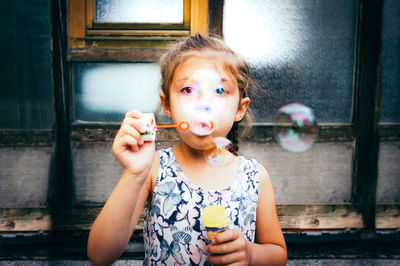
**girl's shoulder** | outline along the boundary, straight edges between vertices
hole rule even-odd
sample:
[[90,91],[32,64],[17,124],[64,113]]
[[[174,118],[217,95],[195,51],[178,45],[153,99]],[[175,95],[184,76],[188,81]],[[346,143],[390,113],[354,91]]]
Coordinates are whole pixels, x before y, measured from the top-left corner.
[[268,172],[265,167],[256,160],[256,159],[245,156],[239,156],[241,163],[239,169],[239,171],[253,172],[255,174],[258,181],[263,183],[268,182],[269,184],[270,180],[270,177]]
[[254,171],[258,173],[259,171],[259,167],[261,166],[256,159],[245,156],[239,155],[240,162],[239,166],[239,170],[250,171]]

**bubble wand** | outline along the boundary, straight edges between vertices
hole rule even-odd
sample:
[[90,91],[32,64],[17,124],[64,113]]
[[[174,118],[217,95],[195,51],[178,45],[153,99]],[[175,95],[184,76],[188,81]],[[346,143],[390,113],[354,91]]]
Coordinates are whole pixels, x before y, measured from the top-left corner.
[[188,122],[184,121],[183,121],[178,124],[166,125],[156,125],[153,127],[157,129],[164,128],[178,128],[178,126],[181,130],[185,131],[189,129],[190,127]]
[[[156,136],[156,133],[157,129],[161,129],[161,128],[165,129],[170,128],[178,128],[182,130],[183,131],[187,131],[191,127],[188,121],[181,121],[180,123],[176,124],[156,125],[154,117],[155,116],[151,113],[145,113],[142,118],[139,119],[146,125],[146,131],[142,133],[141,133],[143,141],[154,141]],[[198,123],[194,125],[192,123],[192,131],[196,129],[196,127],[206,125],[205,123]],[[211,120],[208,125],[209,129],[213,130],[214,128],[214,124]],[[196,134],[200,135],[200,132]]]

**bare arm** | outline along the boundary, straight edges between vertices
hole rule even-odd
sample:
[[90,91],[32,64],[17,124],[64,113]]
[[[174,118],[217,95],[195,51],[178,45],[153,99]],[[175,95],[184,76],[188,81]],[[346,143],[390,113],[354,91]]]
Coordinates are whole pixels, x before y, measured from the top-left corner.
[[153,177],[158,170],[158,153],[154,153],[154,142],[141,142],[140,128],[143,127],[138,119],[142,116],[140,112],[134,111],[127,114],[114,141],[113,148],[114,153],[124,168],[124,171],[121,177],[92,226],[89,236],[88,243],[87,252],[90,259],[94,265],[109,265],[119,258],[128,243],[130,237],[143,210],[144,205],[151,191],[151,184]]
[[287,257],[287,252],[286,245],[278,219],[276,209],[276,205],[273,187],[269,175],[263,166],[259,165],[259,193],[256,226],[256,243],[249,243],[250,255],[250,265],[286,265]]
[[89,257],[94,265],[109,265],[119,258],[127,244],[136,224],[131,226],[133,216],[137,213],[141,213],[143,208],[139,202],[145,201],[149,192],[148,185],[150,178],[145,180],[133,178],[129,174],[124,172],[100,213],[93,224],[89,235],[87,251]]

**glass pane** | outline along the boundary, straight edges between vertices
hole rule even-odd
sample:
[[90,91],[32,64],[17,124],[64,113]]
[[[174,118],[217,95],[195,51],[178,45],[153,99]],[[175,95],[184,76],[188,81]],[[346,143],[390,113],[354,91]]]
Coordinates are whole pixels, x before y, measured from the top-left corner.
[[399,162],[400,154],[400,141],[381,141],[379,149],[378,172],[378,177],[376,197],[376,202],[379,204],[387,204],[400,203],[400,166]]
[[28,1],[0,1],[0,22],[2,26],[0,33],[0,78],[1,82],[0,97],[0,129],[52,129],[54,118],[52,99],[51,74],[51,54],[50,43],[51,39],[50,30],[50,1],[40,1],[32,3]]
[[400,2],[397,0],[389,0],[384,1],[382,39],[382,60],[381,83],[382,88],[381,97],[380,122],[396,123],[400,123],[400,46]]
[[[383,19],[382,46],[381,94],[380,123],[400,123],[400,30],[400,2],[397,0],[384,0]],[[379,149],[378,174],[378,179],[376,197],[377,204],[400,204],[400,166],[399,162],[400,154],[400,141],[381,141]]]
[[252,101],[253,117],[255,122],[270,122],[278,108],[292,102],[298,102],[313,108],[320,123],[351,123],[351,118],[353,70],[356,16],[356,1],[340,0],[318,0],[314,1],[302,0],[226,0],[224,10],[224,37],[229,46],[243,56],[251,66],[253,74],[262,89],[252,94]]
[[73,113],[75,121],[121,122],[126,112],[133,109],[138,109],[144,112],[155,112],[159,102],[159,96],[158,89],[161,76],[159,68],[157,64],[146,63],[122,64],[81,63],[73,65],[73,89],[74,93],[73,98]]
[[98,22],[131,23],[183,23],[183,0],[134,0],[136,1],[128,0],[95,0],[95,21]]

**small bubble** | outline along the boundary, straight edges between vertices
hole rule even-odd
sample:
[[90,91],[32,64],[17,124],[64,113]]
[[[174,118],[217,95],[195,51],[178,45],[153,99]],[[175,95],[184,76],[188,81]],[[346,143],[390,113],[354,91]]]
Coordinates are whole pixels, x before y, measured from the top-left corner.
[[275,115],[273,120],[274,126],[274,136],[277,142],[285,149],[292,152],[300,152],[308,150],[316,139],[318,134],[318,129],[317,120],[312,110],[308,107],[304,105],[296,103],[292,103],[281,107]]
[[205,149],[203,154],[205,159],[210,165],[217,166],[222,166],[226,165],[232,161],[234,157],[234,155],[229,152],[229,150],[232,146],[232,145],[231,141],[224,137],[217,137],[212,140],[212,142],[207,145],[206,144],[206,149]]

